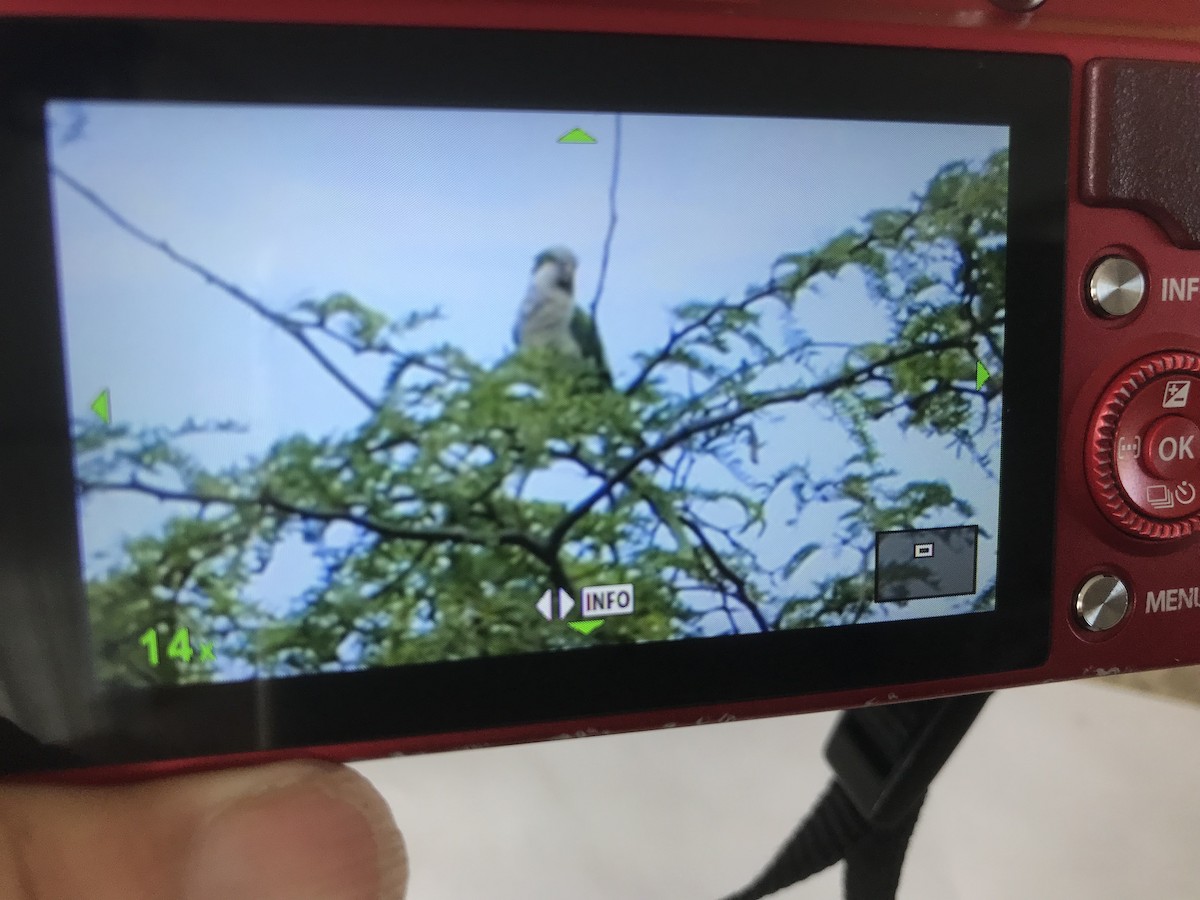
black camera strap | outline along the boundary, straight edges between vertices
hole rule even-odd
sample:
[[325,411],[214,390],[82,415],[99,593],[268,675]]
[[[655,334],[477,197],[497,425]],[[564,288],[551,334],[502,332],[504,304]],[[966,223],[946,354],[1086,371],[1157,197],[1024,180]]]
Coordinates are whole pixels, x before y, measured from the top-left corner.
[[845,859],[845,900],[894,900],[906,851],[931,782],[968,731],[990,694],[971,695],[843,711],[826,745],[825,754],[835,775],[823,796],[755,881],[725,900],[760,900]]

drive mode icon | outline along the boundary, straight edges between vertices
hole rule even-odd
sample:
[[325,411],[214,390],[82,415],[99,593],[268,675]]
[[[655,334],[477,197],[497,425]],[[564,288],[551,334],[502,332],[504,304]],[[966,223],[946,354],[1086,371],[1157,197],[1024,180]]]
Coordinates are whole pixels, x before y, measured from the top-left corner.
[[580,606],[582,615],[586,618],[594,618],[632,614],[634,610],[634,586],[630,584],[583,586],[580,596]]

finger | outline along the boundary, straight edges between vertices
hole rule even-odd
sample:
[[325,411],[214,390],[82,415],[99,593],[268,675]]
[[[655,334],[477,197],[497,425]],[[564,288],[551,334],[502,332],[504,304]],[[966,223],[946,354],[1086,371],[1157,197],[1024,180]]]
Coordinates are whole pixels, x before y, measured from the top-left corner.
[[90,788],[17,785],[0,786],[0,897],[24,900],[306,900],[397,900],[404,896],[408,868],[403,843],[385,802],[364,778],[347,768],[325,763],[302,762],[183,777],[123,787]]

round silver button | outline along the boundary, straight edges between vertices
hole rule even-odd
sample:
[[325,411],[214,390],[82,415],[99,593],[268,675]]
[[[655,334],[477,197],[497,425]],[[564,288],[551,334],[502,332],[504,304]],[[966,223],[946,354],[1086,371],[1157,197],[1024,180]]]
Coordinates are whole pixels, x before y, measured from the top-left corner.
[[1142,302],[1146,294],[1146,282],[1145,275],[1137,264],[1122,256],[1110,256],[1101,260],[1093,267],[1089,281],[1089,294],[1094,310],[1107,317],[1117,317],[1127,315],[1135,310]]
[[1111,629],[1123,619],[1129,608],[1129,589],[1122,580],[1113,575],[1097,575],[1088,579],[1079,589],[1075,603],[1075,613],[1080,624],[1089,630],[1099,632]]

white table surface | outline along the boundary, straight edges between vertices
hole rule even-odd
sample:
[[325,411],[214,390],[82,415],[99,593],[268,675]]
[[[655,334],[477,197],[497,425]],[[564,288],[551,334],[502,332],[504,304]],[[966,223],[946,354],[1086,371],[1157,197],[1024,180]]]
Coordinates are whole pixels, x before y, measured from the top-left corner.
[[[357,766],[385,794],[407,839],[411,860],[410,900],[653,898],[720,898],[757,872],[821,791],[829,775],[820,751],[834,715],[820,714],[376,761]],[[1200,896],[1200,708],[1088,681],[1010,690],[994,697],[935,785],[912,842],[899,896],[903,900],[1054,898],[1165,900]],[[840,867],[775,896],[787,898],[840,898]]]

